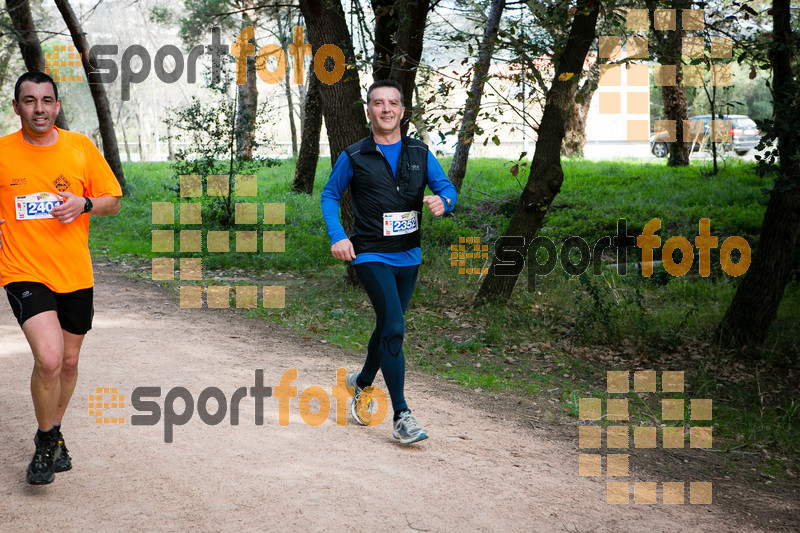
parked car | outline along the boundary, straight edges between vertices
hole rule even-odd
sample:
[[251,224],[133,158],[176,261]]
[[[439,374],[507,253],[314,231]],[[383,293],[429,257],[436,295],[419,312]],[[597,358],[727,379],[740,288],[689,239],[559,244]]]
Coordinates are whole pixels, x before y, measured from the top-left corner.
[[[759,138],[759,132],[754,121],[745,115],[724,115],[722,119],[731,121],[731,128],[728,132],[732,140],[725,143],[727,147],[734,150],[738,155],[743,156],[758,144]],[[651,137],[651,152],[657,157],[666,157],[669,153],[668,131],[660,131]],[[689,121],[703,121],[704,132],[709,132],[711,115],[690,116]],[[698,151],[702,147],[698,141],[692,145],[692,151]]]

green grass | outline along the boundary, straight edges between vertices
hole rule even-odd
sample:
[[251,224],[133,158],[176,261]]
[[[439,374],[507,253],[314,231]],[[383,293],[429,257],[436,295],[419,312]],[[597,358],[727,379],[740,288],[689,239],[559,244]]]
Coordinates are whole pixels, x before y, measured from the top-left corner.
[[[712,254],[712,276],[704,279],[693,273],[676,279],[659,267],[650,279],[633,272],[623,276],[608,268],[581,276],[568,276],[560,267],[529,282],[523,270],[511,301],[506,306],[469,307],[482,279],[476,275],[460,275],[450,264],[450,248],[461,237],[478,237],[490,246],[506,227],[527,176],[524,168],[516,180],[509,171],[512,162],[472,158],[455,216],[442,219],[423,213],[423,264],[406,323],[405,355],[409,364],[474,388],[543,396],[557,401],[562,413],[576,416],[578,398],[605,394],[605,370],[686,368],[690,397],[714,398],[715,446],[768,446],[789,455],[800,455],[800,426],[797,403],[785,395],[786,378],[760,383],[749,369],[736,369],[734,362],[716,348],[712,334],[735,291],[737,280],[720,271],[718,255]],[[770,183],[757,177],[751,164],[728,161],[714,177],[702,163],[681,169],[669,168],[662,162],[595,162],[564,161],[564,184],[539,232],[558,243],[575,234],[591,243],[616,233],[618,219],[627,219],[628,233],[636,236],[650,219],[661,218],[661,242],[676,234],[693,241],[701,217],[711,219],[711,233],[721,239],[738,234],[755,246],[767,198],[763,191]],[[319,163],[313,196],[289,193],[293,172],[293,160],[258,170],[258,198],[239,201],[286,203],[286,253],[203,254],[205,275],[227,273],[238,279],[280,280],[287,287],[286,308],[253,311],[249,314],[282,323],[301,334],[363,353],[375,321],[367,296],[345,284],[343,264],[331,256],[318,198],[331,166],[326,158]],[[111,258],[147,262],[151,253],[151,202],[176,202],[175,179],[167,164],[143,163],[125,165],[130,192],[119,215],[92,221],[92,249]],[[761,372],[768,373],[786,359],[797,361],[800,335],[800,286],[795,282],[788,287],[762,354]],[[656,394],[650,401],[630,394],[634,419],[652,422],[660,413]],[[785,394],[759,394],[759,387],[770,387]],[[488,266],[488,261],[473,260],[468,266]],[[205,219],[203,227],[213,229],[216,223]],[[717,372],[711,365],[735,371]],[[635,247],[628,260],[635,260]]]
[[[216,200],[208,197],[180,199],[187,202],[199,202],[203,204],[203,229],[260,230],[286,230],[286,247],[291,253],[280,254],[240,253],[215,254],[206,252],[192,255],[204,258],[204,265],[212,270],[241,269],[251,272],[284,271],[303,273],[314,271],[320,263],[330,262],[324,223],[320,217],[311,215],[319,213],[319,198],[287,192],[291,181],[286,179],[289,166],[286,162],[279,166],[262,168],[258,175],[258,197],[233,198],[237,201],[255,203],[285,203],[287,226],[241,225],[225,228],[208,215],[209,208]],[[156,229],[190,230],[199,228],[195,225],[153,226],[151,216],[153,202],[178,202],[179,198],[173,188],[177,186],[177,178],[165,163],[125,164],[129,195],[122,199],[122,211],[117,217],[96,220],[93,224],[93,250],[106,253],[111,257],[132,256],[145,259],[165,255],[151,252],[151,230]],[[230,248],[235,249],[235,238],[231,235]],[[259,206],[259,221],[263,212]],[[261,246],[261,238],[259,234],[259,250]]]
[[[579,235],[591,244],[601,237],[617,234],[617,220],[625,218],[631,234],[638,234],[645,223],[654,218],[660,218],[662,223],[662,242],[673,235],[694,236],[698,230],[698,220],[710,217],[712,235],[740,235],[752,241],[759,231],[767,199],[762,190],[768,184],[756,176],[752,166],[740,161],[733,161],[724,166],[716,176],[708,176],[706,167],[696,163],[688,168],[669,168],[662,162],[591,162],[580,160],[566,160],[562,162],[565,177],[562,189],[545,218],[541,234],[560,241],[572,235]],[[469,207],[479,210],[487,204],[494,204],[500,212],[492,225],[495,232],[500,234],[513,210],[528,174],[521,170],[517,180],[507,171],[511,166],[496,160],[471,160],[465,183],[476,190],[464,189]],[[493,199],[480,192],[497,197]]]

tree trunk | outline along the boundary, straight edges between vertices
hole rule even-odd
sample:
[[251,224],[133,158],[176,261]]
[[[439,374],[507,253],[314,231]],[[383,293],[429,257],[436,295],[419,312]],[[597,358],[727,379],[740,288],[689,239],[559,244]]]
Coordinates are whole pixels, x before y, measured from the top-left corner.
[[131,157],[125,125],[125,121],[122,120],[122,109],[124,102],[120,99],[117,117],[116,125],[119,126],[122,132],[124,147],[125,149],[127,162],[131,163]]
[[586,78],[583,83],[577,90],[572,111],[569,116],[566,126],[565,137],[562,149],[562,154],[567,157],[583,157],[586,140],[586,126],[588,114],[592,98],[596,88],[599,77],[599,64],[596,63],[588,70]]
[[[6,7],[14,29],[15,37],[18,43],[27,70],[31,72],[45,72],[46,68],[45,56],[42,50],[30,9],[29,0],[6,0]],[[59,128],[69,130],[68,122],[65,115],[63,101],[55,125]]]
[[287,68],[285,76],[285,93],[287,101],[288,115],[291,135],[292,151],[292,156],[296,158],[298,154],[297,133],[294,114],[294,108],[292,91],[290,83],[289,69]]
[[392,79],[398,82],[403,89],[405,114],[401,124],[401,133],[406,136],[413,114],[413,104],[415,80],[423,48],[423,40],[426,21],[430,6],[430,0],[408,0],[404,1],[388,0],[373,0],[372,4],[375,15],[375,57],[373,63],[373,80]]
[[[716,176],[718,172],[717,150],[718,144],[715,140],[717,136],[716,125],[717,116],[716,111],[716,85],[712,86],[711,96],[709,96],[710,110],[711,118],[710,127],[711,147],[713,163],[713,168],[712,175]],[[704,88],[707,94],[708,96],[708,89]]]
[[402,3],[403,8],[396,36],[396,44],[390,77],[398,82],[403,89],[405,113],[401,126],[401,135],[407,135],[414,109],[413,104],[415,81],[423,49],[423,42],[425,26],[430,6],[430,0],[409,0]]
[[[508,227],[503,237],[523,237],[523,259],[527,254],[528,246],[540,227],[543,219],[553,200],[560,190],[563,180],[563,172],[560,160],[560,154],[567,118],[572,109],[579,76],[587,53],[594,38],[599,8],[599,0],[579,0],[566,44],[558,61],[551,87],[548,91],[529,177]],[[474,305],[489,303],[505,304],[510,298],[519,273],[511,275],[498,275],[497,268],[500,262],[496,252],[491,267],[475,298]]]
[[[292,157],[298,158],[297,130],[295,120],[295,115],[291,83],[290,70],[287,66],[284,74],[285,94],[287,102],[289,124],[291,137],[292,151]],[[276,15],[277,28],[282,49],[287,50],[290,43],[287,32],[284,31],[284,27],[282,23],[281,14]]]
[[[419,139],[430,147],[432,143],[428,126],[426,122],[419,113],[414,113],[411,117],[411,122],[415,127]],[[420,110],[424,108],[425,102],[421,97],[419,92],[419,88],[415,86],[414,91],[414,95],[416,102],[416,109]]]
[[[688,111],[683,83],[682,56],[682,10],[690,7],[690,2],[686,0],[673,0],[666,5],[656,0],[646,0],[646,5],[648,9],[651,30],[655,40],[655,54],[660,65],[673,65],[676,69],[675,85],[662,85],[661,90],[665,119],[675,121],[676,127],[676,133],[675,142],[671,143],[668,161],[669,166],[689,166],[690,144],[684,141],[683,123],[688,119]],[[671,7],[675,9],[676,15],[676,30],[655,30],[655,8]]]
[[0,94],[2,94],[2,90],[5,84],[7,77],[7,70],[11,57],[11,53],[10,49],[6,54],[5,52],[0,55]]
[[127,134],[124,124],[121,124],[121,128],[123,136],[123,140],[125,147],[127,163],[132,161]]
[[469,153],[472,145],[477,125],[477,118],[480,111],[483,90],[487,78],[499,27],[500,19],[505,6],[505,0],[492,0],[492,1],[477,60],[473,69],[473,79],[469,90],[454,156],[449,171],[448,177],[459,193],[464,180]]
[[562,149],[562,154],[566,157],[583,157],[584,149],[586,141],[586,123],[588,112],[588,106],[575,102],[572,110],[567,120],[565,137]]
[[773,72],[773,99],[775,128],[778,132],[779,174],[771,191],[758,242],[751,264],[738,287],[733,299],[723,318],[718,332],[722,344],[731,346],[758,345],[763,343],[776,314],[791,273],[793,256],[800,229],[800,142],[794,128],[800,119],[800,102],[797,98],[799,82],[792,69],[792,31],[790,23],[790,0],[773,0],[773,37],[770,56]]
[[393,40],[397,30],[398,18],[392,14],[395,7],[396,0],[372,0],[371,3],[375,19],[374,42],[373,77],[374,81],[385,79],[389,79],[391,73],[392,57],[394,53],[394,45]]
[[168,155],[168,161],[172,161],[175,159],[175,155],[173,149],[171,129],[171,123],[167,121],[166,127],[167,125],[167,133]]
[[[309,74],[309,81],[305,82],[307,83],[298,85],[299,101],[299,110],[300,114],[299,121],[302,129],[305,122],[305,111],[307,92],[306,84],[310,85],[310,77],[313,72],[313,68],[311,68]],[[302,130],[301,135],[302,137]]]
[[[89,87],[96,111],[102,142],[104,156],[121,187],[126,192],[126,185],[121,163],[114,125],[104,85],[100,83],[89,83]],[[55,0],[56,5],[60,11],[70,33],[77,52],[80,53],[82,64],[88,80],[91,73],[96,70],[96,63],[95,58],[89,58],[89,45],[79,21],[67,0]]]
[[[299,6],[306,22],[309,40],[315,53],[322,45],[331,44],[338,46],[344,54],[346,66],[341,79],[330,85],[320,82],[320,95],[330,148],[331,165],[333,165],[340,154],[346,147],[365,137],[369,132],[361,98],[358,73],[351,39],[340,0],[299,0]],[[340,206],[342,224],[347,234],[351,234],[353,229],[353,220],[351,194],[348,188],[342,198]],[[358,279],[352,266],[349,262],[347,269],[349,282],[358,285]],[[331,63],[330,57],[325,64]]]
[[[256,124],[258,101],[258,94],[256,64],[255,54],[246,58],[246,83],[237,86],[238,97],[235,133],[236,141],[236,155],[242,159],[252,159],[256,143]],[[242,19],[242,27],[255,26],[247,14],[243,12]],[[254,45],[256,53],[259,49],[255,38],[248,40]]]
[[346,65],[342,78],[334,84],[319,83],[321,103],[329,138],[332,165],[346,147],[362,139],[369,134],[360,91],[358,72],[355,66],[355,56],[350,35],[348,31],[340,0],[301,0],[300,7],[306,21],[309,41],[315,51],[324,44],[334,44],[343,51]]
[[320,83],[312,67],[309,74],[309,89],[305,99],[304,114],[305,120],[302,124],[302,134],[300,150],[296,161],[295,174],[292,190],[300,193],[312,194],[319,154],[319,145],[322,122],[322,113],[320,95]]
[[137,135],[139,154],[139,161],[141,162],[145,160],[144,155],[142,137],[141,107],[139,103],[137,106],[137,112],[135,116],[137,125]]

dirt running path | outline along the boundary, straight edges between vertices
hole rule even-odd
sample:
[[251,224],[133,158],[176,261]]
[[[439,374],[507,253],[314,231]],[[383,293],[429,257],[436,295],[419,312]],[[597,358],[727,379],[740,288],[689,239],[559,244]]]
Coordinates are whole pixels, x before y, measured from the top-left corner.
[[119,275],[101,274],[97,278],[95,326],[84,345],[77,389],[63,426],[75,467],[47,487],[27,486],[24,472],[33,451],[34,418],[28,388],[32,357],[5,301],[0,308],[0,531],[34,531],[55,527],[60,531],[168,530],[458,531],[751,531],[744,526],[727,522],[722,509],[712,506],[606,505],[604,478],[578,477],[578,449],[561,442],[547,440],[517,419],[466,406],[457,386],[413,371],[407,375],[407,396],[431,438],[410,448],[394,444],[388,418],[379,427],[336,426],[333,399],[329,419],[316,428],[302,423],[297,398],[292,400],[289,427],[279,427],[277,398],[266,398],[264,426],[255,426],[253,398],[242,399],[239,426],[232,426],[227,418],[216,427],[203,424],[196,413],[189,423],[175,429],[174,443],[164,443],[163,420],[156,426],[130,426],[131,405],[124,410],[125,426],[98,426],[87,414],[88,395],[98,386],[116,387],[128,396],[138,386],[161,386],[161,407],[167,392],[176,385],[188,388],[196,400],[202,389],[215,385],[229,398],[236,388],[253,386],[255,369],[264,369],[264,383],[275,387],[286,370],[296,367],[298,392],[316,384],[330,392],[338,367],[356,369],[362,356],[344,353],[317,342],[299,340],[265,321],[243,319],[228,311],[179,309],[173,297],[157,287]]

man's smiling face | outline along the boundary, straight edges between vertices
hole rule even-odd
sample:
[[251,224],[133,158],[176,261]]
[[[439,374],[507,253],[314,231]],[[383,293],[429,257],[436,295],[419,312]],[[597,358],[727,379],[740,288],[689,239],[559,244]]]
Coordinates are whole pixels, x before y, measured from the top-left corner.
[[60,101],[56,99],[52,85],[48,83],[36,83],[29,80],[20,85],[19,101],[13,101],[13,106],[16,114],[20,116],[23,132],[27,140],[32,139],[40,139],[49,136],[58,114],[60,106]]
[[391,87],[380,87],[373,90],[370,96],[371,98],[367,108],[367,115],[372,125],[373,133],[376,134],[386,136],[398,130],[404,113],[404,108],[401,100],[399,91]]

